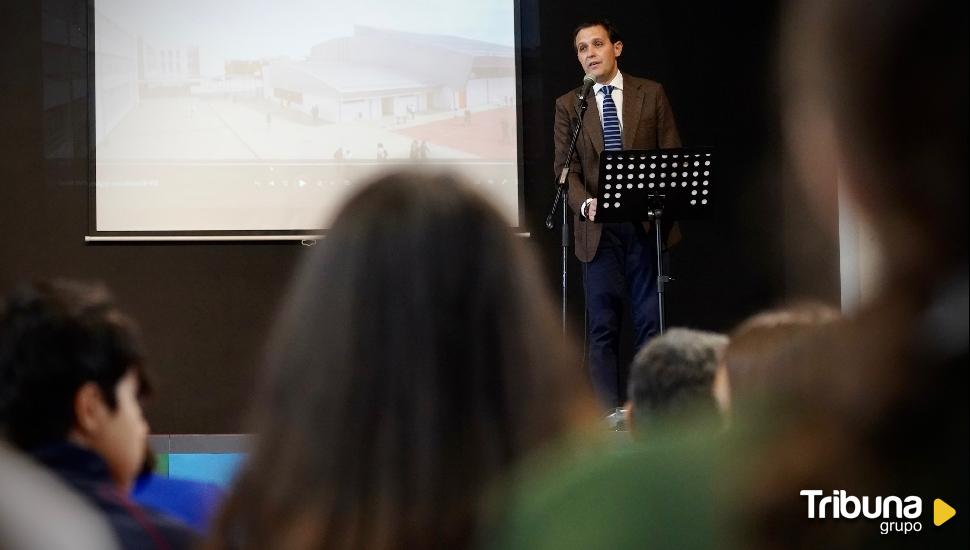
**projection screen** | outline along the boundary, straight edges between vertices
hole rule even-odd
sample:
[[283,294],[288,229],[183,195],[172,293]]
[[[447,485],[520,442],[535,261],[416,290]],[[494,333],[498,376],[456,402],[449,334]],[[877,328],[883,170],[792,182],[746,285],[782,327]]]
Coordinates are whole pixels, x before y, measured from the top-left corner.
[[374,174],[396,167],[452,168],[462,172],[506,213],[511,227],[519,226],[521,164],[520,160],[516,0],[410,0],[406,3],[393,0],[93,0],[93,41],[92,140],[94,147],[89,213],[89,238],[127,236],[159,237],[293,235],[320,233],[346,196]]

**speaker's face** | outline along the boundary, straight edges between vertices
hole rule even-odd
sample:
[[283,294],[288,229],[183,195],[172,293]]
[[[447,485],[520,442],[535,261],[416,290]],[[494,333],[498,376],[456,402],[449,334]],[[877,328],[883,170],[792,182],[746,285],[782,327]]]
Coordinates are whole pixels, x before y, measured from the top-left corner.
[[612,42],[606,29],[601,24],[581,29],[577,34],[575,40],[575,45],[578,59],[585,73],[592,74],[598,83],[605,84],[611,81],[617,72],[617,59],[622,53],[622,42]]

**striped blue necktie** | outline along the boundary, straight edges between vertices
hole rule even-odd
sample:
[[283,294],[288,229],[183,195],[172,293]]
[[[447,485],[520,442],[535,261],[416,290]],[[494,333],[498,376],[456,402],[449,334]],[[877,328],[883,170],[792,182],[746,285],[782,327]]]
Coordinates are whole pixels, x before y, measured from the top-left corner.
[[615,104],[611,96],[614,86],[607,85],[600,88],[604,95],[603,104],[603,128],[604,150],[622,150],[622,134]]

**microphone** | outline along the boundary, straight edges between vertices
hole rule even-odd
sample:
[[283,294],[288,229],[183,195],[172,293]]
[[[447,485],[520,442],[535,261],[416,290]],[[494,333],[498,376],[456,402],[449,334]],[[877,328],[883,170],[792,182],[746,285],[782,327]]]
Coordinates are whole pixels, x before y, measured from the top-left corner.
[[588,95],[595,83],[595,79],[592,74],[585,74],[583,81],[583,86],[579,95],[580,100],[585,101]]

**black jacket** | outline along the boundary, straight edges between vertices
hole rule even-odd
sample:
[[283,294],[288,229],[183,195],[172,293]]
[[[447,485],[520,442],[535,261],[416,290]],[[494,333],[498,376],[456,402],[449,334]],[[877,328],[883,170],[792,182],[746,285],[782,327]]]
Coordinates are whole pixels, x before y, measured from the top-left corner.
[[31,454],[40,462],[55,472],[71,487],[80,493],[102,512],[117,535],[121,548],[144,550],[181,550],[190,548],[197,542],[197,536],[191,529],[175,520],[149,509],[139,506],[120,490],[111,478],[107,465],[100,456],[78,446],[64,442],[34,450]]

